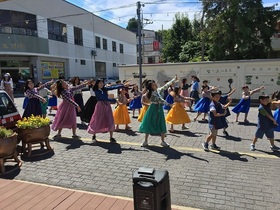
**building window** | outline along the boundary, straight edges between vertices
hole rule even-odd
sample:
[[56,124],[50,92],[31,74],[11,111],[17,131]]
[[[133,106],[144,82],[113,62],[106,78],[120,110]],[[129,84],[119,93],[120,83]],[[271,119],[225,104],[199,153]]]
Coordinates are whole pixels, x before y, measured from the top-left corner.
[[155,57],[153,55],[152,57],[148,57],[148,62],[149,64],[154,63],[155,63]]
[[74,28],[74,41],[76,45],[80,45],[83,46],[83,38],[82,29],[75,27]]
[[37,23],[36,16],[28,13],[14,11],[6,10],[0,10],[0,33],[16,34],[20,35],[37,36]]
[[80,64],[82,65],[86,65],[86,60],[80,60]]
[[113,67],[116,67],[118,65],[115,63],[113,63]]
[[101,42],[100,44],[101,40],[100,42],[100,37],[96,36],[95,38],[96,42],[96,48],[99,48],[100,50],[101,46]]
[[112,41],[112,51],[116,52],[117,51],[116,46],[116,42],[114,41]]
[[107,50],[107,39],[103,38],[102,40],[103,44],[103,49],[106,50]]
[[48,38],[52,40],[64,42],[67,42],[67,29],[66,24],[61,23],[53,20],[48,19]]
[[124,53],[124,49],[123,44],[118,45],[120,46],[120,53],[124,54],[122,53]]

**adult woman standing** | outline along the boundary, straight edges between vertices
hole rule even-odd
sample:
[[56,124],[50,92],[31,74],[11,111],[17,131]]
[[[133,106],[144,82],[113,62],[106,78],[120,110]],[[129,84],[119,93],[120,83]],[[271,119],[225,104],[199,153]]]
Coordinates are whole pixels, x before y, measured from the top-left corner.
[[193,104],[193,102],[195,102],[195,105],[199,100],[199,85],[200,79],[199,81],[198,77],[193,75],[194,76],[191,76],[192,81],[192,85],[190,95],[191,98],[194,98],[194,100],[195,101],[191,101],[191,108]]
[[167,103],[162,97],[163,92],[171,85],[178,81],[178,79],[176,75],[171,81],[167,83],[162,87],[158,88],[156,83],[154,82],[156,81],[149,81],[149,82],[147,86],[148,91],[147,96],[151,103],[140,125],[139,132],[141,133],[145,133],[145,141],[142,143],[142,147],[147,147],[148,145],[148,138],[150,134],[160,134],[161,136],[161,144],[163,147],[167,147],[170,145],[164,141],[166,132],[167,132],[165,119],[162,104]]
[[[81,123],[84,124],[85,124],[82,120],[81,115],[84,108],[84,104],[83,97],[82,89],[76,89],[73,91],[74,95],[74,100],[79,106],[81,110],[81,112],[78,112],[76,109],[76,113],[81,119]],[[73,87],[78,86],[81,84],[80,79],[80,78],[76,76],[77,77],[74,77],[71,81]]]
[[[180,96],[185,97],[189,97],[189,90],[188,92],[189,87],[193,86],[188,84],[187,83],[187,79],[185,78],[183,78],[181,83],[180,86],[181,87]],[[191,105],[190,101],[186,100],[184,103],[185,108],[186,107],[190,107],[191,109]]]
[[109,132],[110,134],[110,142],[112,143],[116,143],[116,141],[113,137],[113,131],[115,130],[115,126],[114,121],[112,109],[110,103],[116,103],[116,99],[110,99],[108,96],[108,91],[111,90],[123,88],[128,85],[121,85],[109,86],[105,87],[103,80],[97,80],[93,88],[94,91],[96,96],[97,102],[94,113],[93,114],[87,129],[88,133],[93,134],[92,139],[93,143],[97,143],[96,136],[97,133],[102,133]]
[[14,103],[13,87],[13,81],[9,73],[6,73],[1,81],[0,88],[1,89],[5,90],[12,100]]

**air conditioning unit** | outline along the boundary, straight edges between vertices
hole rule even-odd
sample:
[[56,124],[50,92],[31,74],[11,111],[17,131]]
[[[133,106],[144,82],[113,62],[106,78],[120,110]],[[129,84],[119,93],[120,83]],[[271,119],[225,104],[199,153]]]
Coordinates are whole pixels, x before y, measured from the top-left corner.
[[91,50],[91,55],[95,57],[96,55],[97,57],[97,53],[96,50]]

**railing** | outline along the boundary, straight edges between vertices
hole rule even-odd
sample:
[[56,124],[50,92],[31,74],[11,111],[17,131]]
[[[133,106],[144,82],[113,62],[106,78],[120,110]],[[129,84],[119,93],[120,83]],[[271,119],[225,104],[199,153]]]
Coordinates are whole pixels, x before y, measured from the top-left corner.
[[38,32],[35,30],[27,29],[23,28],[19,28],[6,26],[2,26],[1,28],[0,26],[0,33],[5,34],[14,34],[21,35],[36,36],[36,37],[38,36]]

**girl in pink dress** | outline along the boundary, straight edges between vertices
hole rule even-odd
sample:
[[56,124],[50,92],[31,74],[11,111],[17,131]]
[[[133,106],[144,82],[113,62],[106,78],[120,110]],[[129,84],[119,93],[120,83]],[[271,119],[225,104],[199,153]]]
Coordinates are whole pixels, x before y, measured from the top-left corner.
[[68,84],[64,81],[59,79],[56,83],[56,93],[57,97],[61,97],[63,100],[60,105],[59,104],[52,126],[53,131],[58,131],[58,133],[53,137],[61,137],[61,133],[63,128],[73,129],[72,130],[73,136],[71,137],[75,138],[79,138],[80,137],[76,135],[77,123],[76,116],[76,108],[78,112],[82,111],[78,104],[74,101],[74,91],[80,89],[84,88],[87,84],[83,84],[76,86],[74,86],[70,88]]

